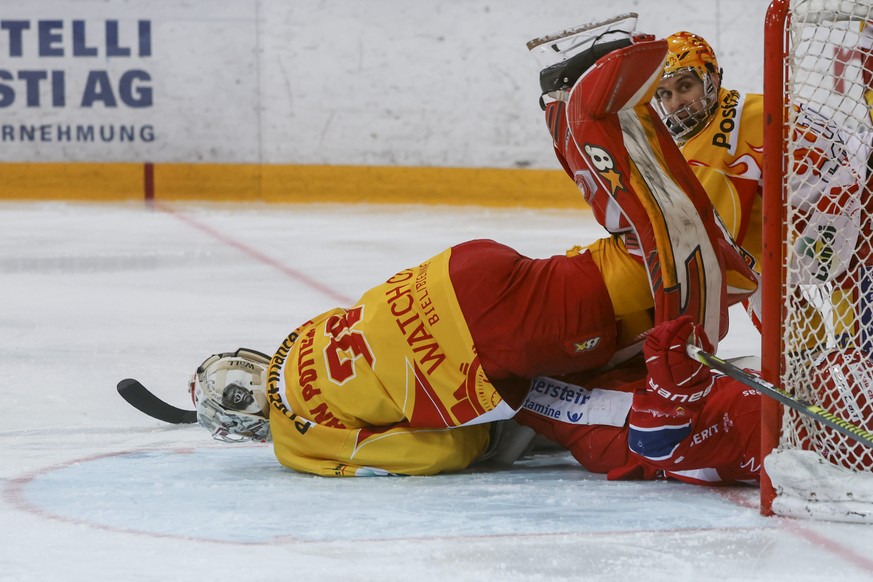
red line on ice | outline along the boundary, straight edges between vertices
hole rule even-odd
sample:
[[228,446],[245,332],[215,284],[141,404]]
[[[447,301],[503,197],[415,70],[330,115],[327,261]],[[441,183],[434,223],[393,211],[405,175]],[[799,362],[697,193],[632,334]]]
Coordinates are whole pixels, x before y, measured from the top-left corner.
[[219,241],[238,250],[261,263],[270,266],[287,276],[331,298],[341,306],[349,306],[354,304],[354,300],[347,297],[326,285],[299,271],[291,268],[250,246],[228,236],[223,233],[171,208],[165,204],[155,203],[155,208],[176,218]]

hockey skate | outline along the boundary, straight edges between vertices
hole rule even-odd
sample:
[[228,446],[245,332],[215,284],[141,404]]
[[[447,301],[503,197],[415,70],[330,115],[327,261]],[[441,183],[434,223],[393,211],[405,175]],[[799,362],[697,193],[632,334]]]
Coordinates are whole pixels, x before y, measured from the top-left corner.
[[631,45],[638,15],[634,13],[626,13],[605,21],[588,23],[530,40],[525,44],[540,66],[540,84],[543,95],[557,91],[568,90],[575,84],[576,80],[600,58],[613,51]]

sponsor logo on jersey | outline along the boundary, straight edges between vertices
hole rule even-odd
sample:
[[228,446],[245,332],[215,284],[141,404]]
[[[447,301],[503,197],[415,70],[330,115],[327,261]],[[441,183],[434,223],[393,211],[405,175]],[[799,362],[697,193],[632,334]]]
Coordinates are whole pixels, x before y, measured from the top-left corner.
[[387,281],[390,286],[386,289],[385,299],[395,320],[397,327],[414,353],[417,364],[430,376],[445,362],[447,357],[431,333],[429,331],[441,321],[430,296],[427,281],[430,263],[423,263],[417,270],[411,269],[400,272]]
[[544,377],[533,379],[529,394],[524,403],[524,408],[539,415],[576,424],[583,424],[584,410],[583,406],[591,398],[591,392],[581,387]]
[[692,435],[692,446],[696,446],[709,438],[714,436],[719,433],[719,429],[718,424],[713,424],[712,426],[706,427]]
[[[294,423],[295,428],[300,435],[305,435],[308,430],[314,423],[300,417],[286,406],[279,391],[281,380],[287,357],[299,337],[298,330],[290,334],[284,341],[273,357],[267,375],[267,390],[268,398],[272,406]],[[301,329],[312,322],[307,322]]]
[[546,377],[538,377],[531,381],[531,388],[523,405],[525,409],[535,414],[570,424],[591,425],[623,426],[632,402],[632,393],[613,390],[594,389],[590,390],[582,387]]
[[815,272],[811,274],[813,278],[825,282],[829,280],[831,276],[831,270],[835,252],[834,249],[834,244],[837,239],[837,230],[832,226],[826,226],[818,225],[817,230],[818,238],[806,236],[800,237],[796,244],[799,253],[811,259],[815,269]]
[[721,102],[720,109],[720,119],[717,120],[719,131],[713,135],[712,142],[713,146],[731,149],[732,145],[731,135],[738,125],[736,121],[740,96],[738,91],[733,90],[727,93]]
[[589,338],[584,340],[580,342],[574,342],[574,351],[578,353],[582,352],[586,352],[595,349],[600,343],[602,337],[596,336],[598,337]]

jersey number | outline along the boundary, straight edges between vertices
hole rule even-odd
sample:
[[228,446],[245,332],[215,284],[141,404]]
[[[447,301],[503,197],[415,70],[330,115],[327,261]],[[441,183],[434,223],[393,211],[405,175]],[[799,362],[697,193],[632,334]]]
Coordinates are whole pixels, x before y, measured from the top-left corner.
[[354,363],[356,359],[363,357],[371,368],[374,366],[375,359],[363,333],[353,327],[362,320],[363,306],[358,306],[348,311],[343,315],[336,315],[329,318],[326,323],[326,335],[330,337],[330,342],[324,351],[329,376],[332,381],[340,386],[355,376],[356,372]]

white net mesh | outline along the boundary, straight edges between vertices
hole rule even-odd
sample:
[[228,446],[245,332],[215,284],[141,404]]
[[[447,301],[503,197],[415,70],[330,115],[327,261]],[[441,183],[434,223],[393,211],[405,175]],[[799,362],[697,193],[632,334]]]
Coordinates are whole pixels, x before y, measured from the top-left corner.
[[[783,360],[780,383],[797,396],[842,417],[868,431],[873,431],[873,367],[869,355],[873,350],[873,259],[871,235],[873,201],[867,186],[871,135],[867,97],[869,77],[864,68],[866,56],[873,48],[873,11],[870,1],[797,1],[791,5],[786,66],[786,88],[789,105],[786,152],[785,195],[785,303],[782,321]],[[838,467],[857,472],[873,481],[873,450],[791,410],[785,412],[779,449],[815,451],[826,462],[815,466],[818,472]],[[778,494],[788,489],[774,480]]]

